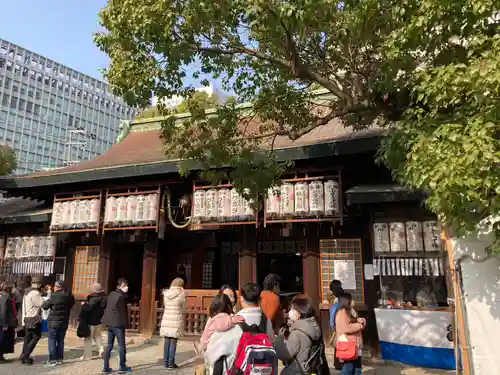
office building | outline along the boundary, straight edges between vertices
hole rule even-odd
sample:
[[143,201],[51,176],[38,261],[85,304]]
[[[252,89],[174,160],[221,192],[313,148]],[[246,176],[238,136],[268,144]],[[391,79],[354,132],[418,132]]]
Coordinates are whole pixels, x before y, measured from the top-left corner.
[[139,111],[125,104],[122,99],[113,95],[106,83],[76,71],[0,38],[0,143],[8,145],[15,150],[18,162],[17,174],[29,173],[48,168],[55,168],[89,159],[104,152],[114,143],[119,130],[120,121],[134,118]]

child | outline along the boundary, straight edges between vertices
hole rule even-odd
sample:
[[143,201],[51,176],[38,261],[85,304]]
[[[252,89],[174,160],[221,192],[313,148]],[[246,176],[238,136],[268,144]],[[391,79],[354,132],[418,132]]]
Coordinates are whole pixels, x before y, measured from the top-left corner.
[[202,336],[199,343],[194,343],[196,351],[198,355],[205,351],[214,332],[224,332],[229,330],[236,325],[245,321],[241,316],[231,316],[232,312],[232,304],[229,298],[226,294],[220,293],[214,297],[209,311],[210,315],[210,318],[207,322]]

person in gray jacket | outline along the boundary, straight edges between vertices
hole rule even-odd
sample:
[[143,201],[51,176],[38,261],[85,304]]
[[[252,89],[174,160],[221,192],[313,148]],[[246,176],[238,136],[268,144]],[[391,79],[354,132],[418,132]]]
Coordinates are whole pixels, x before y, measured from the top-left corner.
[[21,315],[22,317],[22,323],[25,329],[24,343],[22,352],[20,359],[23,364],[31,365],[33,362],[31,355],[37,344],[41,338],[42,323],[41,308],[43,304],[43,299],[40,292],[42,278],[37,277],[33,277],[30,288],[26,290],[23,298],[22,311]]
[[304,295],[298,295],[291,301],[291,308],[288,315],[291,323],[289,333],[285,334],[281,332],[276,341],[275,345],[276,353],[279,359],[285,363],[285,368],[281,371],[281,375],[300,375],[315,373],[311,367],[315,355],[322,355],[319,351],[319,343],[322,338],[321,333],[321,329],[315,317],[312,301],[310,298]]

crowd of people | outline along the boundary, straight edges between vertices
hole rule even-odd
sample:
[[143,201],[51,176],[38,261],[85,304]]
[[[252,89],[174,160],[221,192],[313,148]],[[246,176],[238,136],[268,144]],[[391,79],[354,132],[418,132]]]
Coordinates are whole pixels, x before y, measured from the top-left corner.
[[[265,278],[262,289],[256,283],[248,283],[237,292],[230,285],[224,285],[213,299],[209,311],[209,317],[200,340],[194,343],[195,352],[204,358],[204,365],[197,368],[197,373],[209,375],[262,373],[272,375],[277,375],[279,361],[283,363],[282,375],[327,375],[329,371],[322,329],[312,300],[304,294],[295,295],[286,313],[282,308],[280,297],[280,277],[272,273]],[[48,341],[49,345],[47,366],[56,366],[62,363],[64,356],[64,342],[70,319],[70,313],[75,301],[73,295],[67,291],[63,282],[55,282],[54,289],[47,287],[42,290],[41,279],[33,278],[30,287],[21,291],[6,281],[0,287],[0,362],[5,362],[4,354],[13,353],[16,331],[20,323],[23,327],[24,341],[20,361],[28,366],[33,364],[32,354],[42,334],[42,311],[48,311]],[[126,330],[129,322],[127,304],[128,282],[124,279],[118,279],[116,290],[106,295],[100,284],[94,284],[91,292],[81,306],[77,335],[84,339],[84,352],[81,360],[93,358],[93,344],[98,348],[98,357],[103,359],[103,373],[111,373],[110,356],[116,341],[118,346],[119,362],[119,373],[124,374],[132,371],[126,362]],[[330,326],[333,332],[331,344],[335,349],[335,367],[341,371],[341,375],[362,375],[361,357],[363,345],[362,332],[366,325],[366,320],[359,317],[354,307],[352,296],[344,291],[340,282],[335,279],[330,286],[332,297],[330,313]],[[177,276],[163,293],[164,311],[160,327],[160,335],[164,337],[164,365],[167,370],[177,370],[176,353],[178,341],[184,333],[184,313],[186,305],[185,279]],[[103,344],[102,335],[107,331],[107,342]]]

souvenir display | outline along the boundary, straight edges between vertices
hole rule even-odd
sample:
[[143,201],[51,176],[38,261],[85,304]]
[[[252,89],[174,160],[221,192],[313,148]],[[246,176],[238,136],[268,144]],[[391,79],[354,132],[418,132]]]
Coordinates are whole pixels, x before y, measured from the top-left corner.
[[293,217],[295,210],[295,199],[294,184],[284,182],[281,187],[281,192],[280,196],[281,200],[281,205],[280,210],[281,216],[288,217]]
[[204,190],[200,189],[194,192],[193,197],[193,206],[192,211],[193,221],[196,225],[203,221],[206,215],[206,206],[205,202],[206,198],[206,193]]
[[401,222],[392,222],[389,226],[390,238],[391,252],[399,252],[407,250],[406,238],[405,233],[405,223]]
[[336,215],[340,213],[339,194],[339,184],[335,181],[329,180],[324,183],[324,206],[326,216],[331,216]]
[[437,221],[424,221],[422,225],[423,225],[423,231],[425,251],[439,251],[441,248],[441,241]]
[[389,252],[390,250],[389,231],[389,227],[388,223],[374,223],[373,226],[374,248],[375,252]]
[[323,182],[319,181],[312,181],[309,185],[309,211],[312,216],[318,217],[323,215],[325,210],[324,197],[324,189]]
[[294,192],[295,200],[294,198],[295,208],[295,215],[304,217],[308,215],[309,211],[309,194],[308,187],[307,183],[303,182],[297,182],[294,187]]
[[280,214],[280,191],[279,187],[272,187],[270,188],[269,188],[267,193],[266,208],[266,213],[267,217],[275,218],[279,216]]
[[229,221],[231,217],[231,193],[229,189],[219,189],[217,197],[218,197],[218,220],[221,221]]

